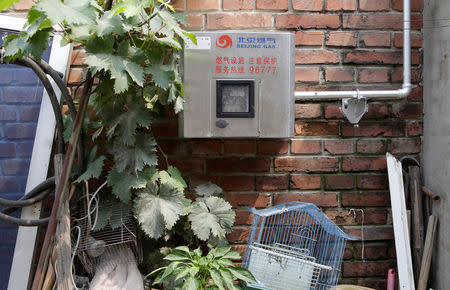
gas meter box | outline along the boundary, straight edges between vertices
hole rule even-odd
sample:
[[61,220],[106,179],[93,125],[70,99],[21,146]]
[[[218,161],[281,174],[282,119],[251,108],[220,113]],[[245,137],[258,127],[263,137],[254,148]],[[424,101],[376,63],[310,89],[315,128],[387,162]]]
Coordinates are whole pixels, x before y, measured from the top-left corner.
[[194,32],[197,36],[197,44],[186,43],[184,54],[184,73],[185,103],[183,115],[180,119],[180,131],[184,137],[191,138],[220,137],[250,137],[277,138],[292,137],[294,129],[294,93],[295,87],[294,68],[294,34],[287,32],[268,32],[211,31],[207,32]]

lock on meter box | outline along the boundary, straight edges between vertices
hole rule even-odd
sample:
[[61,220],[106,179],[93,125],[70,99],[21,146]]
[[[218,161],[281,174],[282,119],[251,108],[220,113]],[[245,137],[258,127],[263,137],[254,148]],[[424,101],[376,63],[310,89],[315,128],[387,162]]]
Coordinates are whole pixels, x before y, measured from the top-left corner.
[[184,58],[184,75],[185,103],[184,110],[180,118],[180,131],[183,137],[192,138],[222,137],[227,138],[251,137],[272,138],[283,138],[292,137],[294,133],[294,99],[295,81],[294,76],[295,66],[294,49],[295,51],[294,34],[289,32],[209,31],[207,32],[194,32],[197,36],[197,45],[191,42],[185,43]]

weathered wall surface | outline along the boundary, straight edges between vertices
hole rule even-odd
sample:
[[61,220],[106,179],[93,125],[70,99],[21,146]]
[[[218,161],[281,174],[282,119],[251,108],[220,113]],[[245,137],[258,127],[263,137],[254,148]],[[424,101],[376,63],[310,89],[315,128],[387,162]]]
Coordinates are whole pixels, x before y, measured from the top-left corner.
[[437,238],[434,250],[432,275],[434,282],[431,286],[435,289],[447,289],[450,284],[450,277],[448,273],[448,266],[450,262],[450,145],[450,62],[450,28],[448,24],[450,9],[450,2],[445,0],[427,0],[424,7],[424,17],[426,21],[424,25],[424,96],[424,144],[422,152],[424,172],[423,176],[425,185],[442,197],[441,202],[433,207],[433,213],[439,217]]
[[[291,201],[313,202],[322,208],[332,220],[352,234],[360,235],[362,217],[360,213],[355,218],[348,213],[350,208],[359,208],[365,211],[365,255],[367,262],[361,262],[361,241],[349,243],[341,274],[344,282],[369,286],[378,289],[385,289],[385,280],[388,268],[395,267],[395,254],[386,169],[385,152],[389,151],[398,156],[409,154],[417,157],[421,150],[422,120],[421,53],[422,41],[422,0],[412,0],[412,64],[413,93],[402,101],[372,102],[358,129],[350,125],[339,111],[340,103],[336,101],[308,101],[296,103],[295,138],[287,140],[227,139],[190,140],[178,138],[177,119],[172,114],[152,127],[171,164],[178,167],[184,174],[191,187],[209,180],[223,187],[237,214],[236,227],[228,239],[240,250],[244,249],[251,221],[245,206],[265,207]],[[297,90],[389,89],[402,87],[402,0],[178,0],[172,2],[178,10],[187,12],[190,30],[227,30],[232,29],[293,31],[296,35],[296,80]],[[71,86],[77,86],[85,73],[82,50],[75,48],[68,80]]]

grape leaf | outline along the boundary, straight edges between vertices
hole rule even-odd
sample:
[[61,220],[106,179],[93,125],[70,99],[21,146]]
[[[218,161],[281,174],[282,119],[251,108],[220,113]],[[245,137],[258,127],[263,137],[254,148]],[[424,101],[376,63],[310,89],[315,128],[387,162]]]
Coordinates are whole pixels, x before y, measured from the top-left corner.
[[165,229],[171,229],[175,224],[183,213],[183,208],[190,202],[184,197],[183,193],[171,186],[163,183],[159,186],[155,183],[148,183],[146,188],[138,191],[135,200],[135,213],[142,228],[149,237],[157,239],[162,235]]
[[174,107],[174,110],[176,114],[181,113],[179,112],[183,111],[184,105],[184,99],[181,97],[177,97]]
[[96,13],[95,9],[91,6],[89,0],[67,0],[63,2],[60,0],[41,0],[36,4],[35,8],[40,11],[44,12],[48,18],[54,24],[60,23],[75,24],[89,24],[96,25]]
[[91,162],[89,162],[86,171],[75,180],[75,184],[80,182],[89,180],[91,178],[98,178],[102,172],[103,164],[104,166],[104,160],[107,158],[104,156],[99,156],[95,161]]
[[124,33],[125,31],[124,26],[123,28],[121,17],[118,15],[113,15],[115,14],[111,11],[106,11],[97,21],[97,23],[95,27],[95,32],[96,32],[98,36],[102,36],[113,33],[120,35]]
[[173,166],[169,166],[167,170],[171,177],[176,180],[182,185],[183,189],[187,187],[187,185],[185,181],[182,177],[181,173],[177,168]]
[[116,167],[119,172],[123,172],[126,168],[132,171],[141,171],[145,165],[153,166],[157,166],[156,143],[153,137],[144,134],[140,134],[136,136],[136,141],[134,145],[128,146],[120,142],[114,142],[112,147],[110,151],[115,157]]
[[156,85],[164,89],[168,89],[169,85],[173,78],[173,72],[171,71],[165,70],[159,65],[154,64],[148,67],[147,66],[146,73],[147,73],[152,75],[152,79]]
[[191,212],[188,217],[191,224],[192,229],[199,239],[206,241],[211,234],[218,237],[223,238],[227,232],[230,232],[235,220],[235,214],[232,209],[230,204],[221,198],[213,196],[202,198],[197,198],[192,207]]
[[130,219],[132,214],[130,206],[119,201],[114,198],[108,196],[106,197],[100,197],[97,221],[93,230],[95,231],[100,230],[104,228],[109,224],[113,230],[114,229],[120,227],[122,224]]
[[220,195],[223,191],[220,187],[210,182],[203,184],[197,186],[195,189],[197,195],[205,197],[211,196],[215,196]]

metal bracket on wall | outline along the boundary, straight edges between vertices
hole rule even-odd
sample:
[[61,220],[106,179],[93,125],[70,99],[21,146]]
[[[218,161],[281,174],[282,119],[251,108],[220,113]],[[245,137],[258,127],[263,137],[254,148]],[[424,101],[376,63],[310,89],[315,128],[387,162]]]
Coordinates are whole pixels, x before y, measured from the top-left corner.
[[346,98],[342,99],[342,104],[341,111],[351,124],[352,124],[356,127],[358,127],[358,123],[366,112],[368,111],[368,108],[367,99],[363,97],[361,97],[358,92],[358,97],[356,98]]

